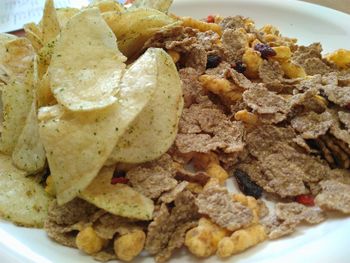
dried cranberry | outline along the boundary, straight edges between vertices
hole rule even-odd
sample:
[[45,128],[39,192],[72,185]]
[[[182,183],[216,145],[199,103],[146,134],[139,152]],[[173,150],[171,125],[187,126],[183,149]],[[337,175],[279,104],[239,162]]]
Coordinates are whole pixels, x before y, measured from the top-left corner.
[[259,43],[254,46],[254,48],[255,50],[260,52],[261,53],[261,57],[265,59],[266,59],[271,56],[275,56],[276,54],[276,53],[270,46],[266,44]]
[[209,68],[213,68],[217,67],[220,63],[221,61],[221,57],[217,55],[208,55],[207,60],[206,68],[208,69]]
[[314,197],[312,195],[308,195],[304,194],[302,195],[300,195],[296,196],[295,201],[306,206],[314,206]]
[[215,17],[212,15],[208,15],[207,18],[207,22],[210,23],[214,23],[215,21]]
[[263,191],[261,187],[251,180],[247,173],[246,173],[241,170],[237,169],[234,171],[234,175],[237,181],[239,187],[242,192],[246,195],[252,196],[257,199],[261,197]]
[[246,69],[246,65],[244,64],[242,63],[244,62],[236,62],[234,66],[233,67],[236,71],[240,73],[244,73]]
[[127,184],[129,181],[129,179],[124,177],[114,177],[111,179],[111,183],[112,185],[119,184]]

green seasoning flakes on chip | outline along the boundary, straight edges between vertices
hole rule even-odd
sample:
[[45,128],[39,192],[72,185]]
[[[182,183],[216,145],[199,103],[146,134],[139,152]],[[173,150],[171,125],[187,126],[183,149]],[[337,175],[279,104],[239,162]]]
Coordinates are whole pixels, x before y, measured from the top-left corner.
[[13,151],[24,126],[33,101],[32,87],[33,83],[33,76],[32,72],[28,71],[27,74],[26,79],[23,83],[19,81],[12,82],[9,84],[4,86],[2,90],[2,100],[3,108],[2,112],[3,116],[3,119],[0,143],[0,151],[7,154],[11,154]]
[[120,216],[142,220],[151,220],[154,208],[153,201],[134,190],[130,186],[121,183],[113,184],[111,182],[114,170],[114,167],[104,167],[97,176],[86,189],[82,192],[81,197],[87,201],[113,214]]
[[120,80],[125,68],[124,62],[126,58],[119,51],[117,45],[117,41],[113,33],[102,18],[97,8],[90,8],[82,11],[70,19],[62,30],[60,36],[57,41],[51,58],[51,62],[48,70],[52,92],[59,103],[63,105],[71,111],[86,111],[104,108],[113,104],[116,100],[115,96],[118,92],[118,87]]
[[107,108],[88,112],[76,112],[68,111],[59,105],[48,107],[44,107],[39,110],[39,116],[40,124],[39,131],[47,154],[47,158],[57,193],[58,204],[62,204],[71,200],[87,187],[96,176],[102,167],[115,146],[119,139],[132,122],[144,108],[152,96],[156,88],[157,64],[154,52],[147,52],[142,56],[126,71],[122,79],[119,92],[117,97],[117,101]]
[[167,53],[161,49],[156,49],[152,51],[157,55],[158,74],[157,79],[157,88],[152,98],[139,116],[135,120],[128,130],[121,138],[110,157],[110,161],[113,162],[139,163],[153,160],[159,157],[168,150],[174,141],[177,133],[178,124],[182,111],[183,105],[182,88],[176,67],[173,62],[171,57]]
[[57,16],[56,9],[55,9],[53,0],[46,0],[45,4],[43,17],[41,22],[42,28],[42,32],[43,44],[46,45],[46,44],[55,40],[57,36],[60,32],[60,27],[59,22]]
[[13,163],[18,167],[26,171],[30,174],[43,170],[45,165],[46,157],[44,149],[41,141],[39,135],[39,129],[38,124],[37,113],[36,109],[35,102],[33,102],[28,116],[25,122],[25,125],[15,147],[12,155]]
[[47,195],[42,186],[30,178],[25,177],[26,173],[18,169],[12,165],[11,157],[2,155],[0,155],[0,213],[3,218],[8,219],[20,225],[35,227],[42,227],[47,215],[48,206],[51,200],[51,198]]

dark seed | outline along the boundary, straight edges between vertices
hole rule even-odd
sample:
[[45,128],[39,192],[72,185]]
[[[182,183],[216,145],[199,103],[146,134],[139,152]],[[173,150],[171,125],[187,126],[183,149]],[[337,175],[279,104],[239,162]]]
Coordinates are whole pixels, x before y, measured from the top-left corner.
[[242,63],[244,62],[236,62],[234,66],[234,68],[237,72],[242,73],[244,73],[246,69],[246,65],[244,64]]
[[261,53],[261,57],[265,59],[266,59],[271,56],[275,56],[276,54],[276,53],[269,45],[265,44],[257,43],[259,44],[256,44],[254,48],[255,50],[260,52]]
[[208,55],[207,60],[206,68],[208,69],[209,68],[213,68],[217,67],[220,63],[221,61],[221,57],[217,55]]
[[237,168],[234,172],[234,175],[237,181],[239,187],[242,192],[246,195],[252,196],[257,199],[261,197],[262,195],[263,189],[252,181],[246,173],[238,169]]

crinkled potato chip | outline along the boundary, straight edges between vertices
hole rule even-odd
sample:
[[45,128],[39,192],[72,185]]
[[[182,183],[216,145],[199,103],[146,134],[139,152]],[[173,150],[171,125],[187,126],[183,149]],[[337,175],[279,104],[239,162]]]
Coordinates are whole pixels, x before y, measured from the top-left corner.
[[116,101],[115,95],[117,94],[119,82],[125,68],[124,62],[126,58],[122,55],[118,49],[115,36],[102,18],[97,8],[93,8],[84,10],[71,18],[61,32],[60,36],[57,40],[48,70],[52,92],[59,103],[63,105],[70,110],[75,111],[84,111],[104,108],[112,104]]
[[113,214],[124,217],[141,220],[151,220],[153,213],[154,205],[152,200],[139,193],[126,184],[111,184],[111,180],[114,172],[114,167],[104,167],[86,189],[81,193],[80,197],[102,209],[103,209]]
[[174,0],[134,0],[132,6],[132,8],[140,8],[138,7],[146,8],[150,8],[158,10],[166,13],[169,9],[173,1]]
[[48,208],[51,198],[46,193],[41,185],[40,185],[31,178],[26,177],[26,173],[16,168],[12,163],[11,156],[0,155],[0,213],[3,218],[10,220],[17,224],[30,227],[42,227],[47,215]]
[[20,135],[25,124],[26,119],[30,110],[33,99],[33,92],[32,88],[33,84],[33,73],[30,69],[27,73],[27,77],[24,83],[17,81],[12,82],[8,84],[3,87],[1,99],[3,104],[3,119],[1,136],[0,141],[0,151],[7,154],[12,154],[15,147],[18,139]]
[[50,42],[54,41],[60,32],[60,27],[57,16],[55,7],[54,6],[54,1],[52,0],[46,0],[45,4],[44,9],[43,17],[41,22],[42,30],[42,36],[43,44],[45,45]]
[[141,8],[121,13],[115,12],[110,12],[103,14],[105,20],[116,36],[118,40],[118,46],[122,53],[129,58],[136,56],[141,50],[145,42],[154,35],[157,31],[166,26],[177,25],[179,22],[163,13],[154,9],[145,9]]
[[117,101],[107,108],[89,112],[74,112],[65,110],[61,105],[39,108],[39,132],[45,148],[50,169],[54,182],[57,193],[57,199],[59,204],[65,203],[71,200],[87,187],[96,176],[115,146],[120,137],[147,104],[156,88],[156,84],[157,66],[154,52],[146,52],[127,70],[122,79]]
[[25,171],[29,174],[33,174],[37,172],[42,171],[45,165],[46,159],[46,155],[41,140],[40,140],[38,123],[36,106],[36,102],[33,101],[30,111],[21,134],[18,139],[17,143],[12,154],[12,159],[14,164],[19,168]]
[[176,68],[171,57],[163,50],[159,49],[155,51],[157,55],[158,74],[157,79],[157,89],[152,98],[139,116],[135,120],[120,140],[110,156],[109,163],[113,162],[140,163],[153,160],[159,157],[167,151],[174,141],[177,133],[178,124],[182,111],[183,107],[182,88],[180,79]]

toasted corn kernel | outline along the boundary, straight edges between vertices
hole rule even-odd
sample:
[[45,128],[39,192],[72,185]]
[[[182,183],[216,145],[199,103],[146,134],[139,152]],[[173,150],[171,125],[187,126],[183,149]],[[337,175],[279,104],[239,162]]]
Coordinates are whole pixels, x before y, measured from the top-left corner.
[[254,125],[258,122],[258,116],[253,113],[249,112],[246,110],[241,110],[237,112],[236,112],[234,116],[235,119],[239,121],[241,121],[247,124]]
[[172,58],[174,63],[177,63],[178,62],[180,58],[180,54],[177,52],[173,50],[168,50],[167,52],[171,57]]

